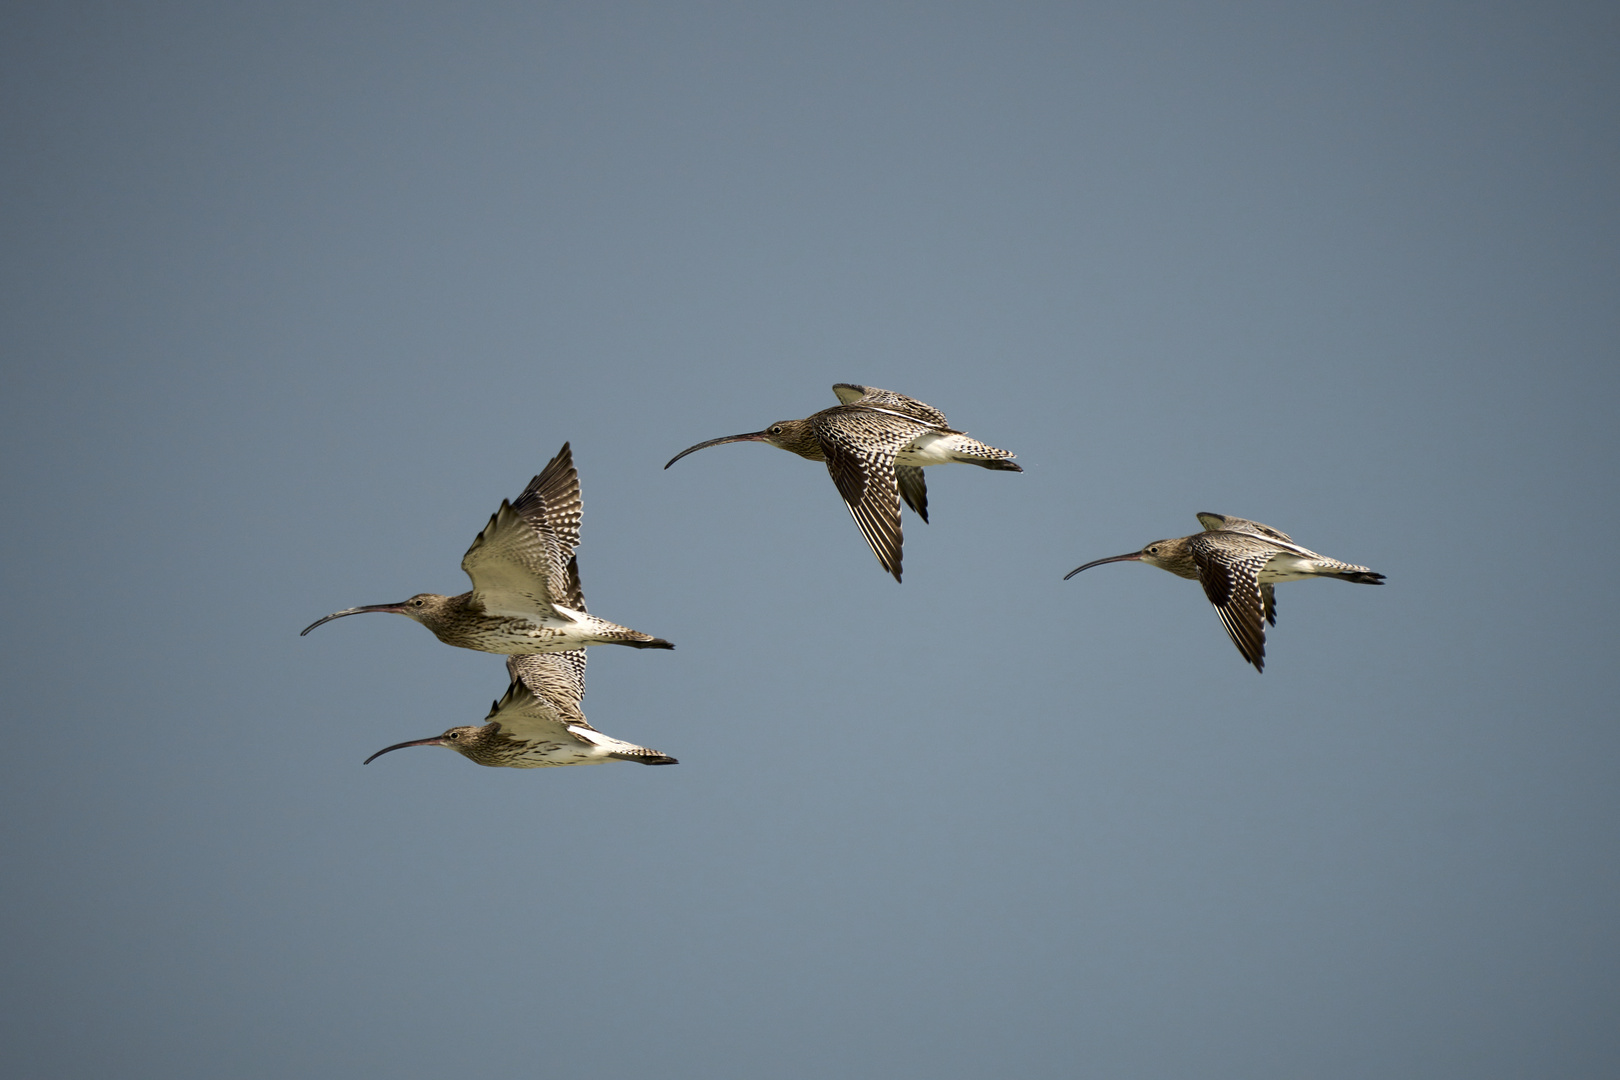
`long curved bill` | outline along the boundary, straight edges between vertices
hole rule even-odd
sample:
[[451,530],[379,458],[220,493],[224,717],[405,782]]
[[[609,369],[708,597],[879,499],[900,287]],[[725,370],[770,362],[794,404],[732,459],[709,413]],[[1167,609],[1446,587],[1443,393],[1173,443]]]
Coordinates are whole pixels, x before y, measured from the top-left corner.
[[382,612],[391,613],[403,613],[406,605],[402,603],[364,606],[342,610],[328,615],[311,624],[300,632],[300,636],[304,636],[317,627],[327,622],[350,615],[360,613]]
[[1102,564],[1123,561],[1140,561],[1142,552],[1134,552],[1127,554],[1096,560],[1087,563],[1066,574],[1063,580],[1067,580],[1087,569]]
[[443,735],[430,738],[404,742],[387,747],[375,753],[366,759],[362,764],[369,764],[377,758],[392,751],[404,748],[420,746],[443,746],[447,745]]
[[765,441],[767,433],[763,431],[708,440],[690,447],[682,451],[674,457],[663,467],[667,469],[681,458],[701,449],[721,444],[745,441]]

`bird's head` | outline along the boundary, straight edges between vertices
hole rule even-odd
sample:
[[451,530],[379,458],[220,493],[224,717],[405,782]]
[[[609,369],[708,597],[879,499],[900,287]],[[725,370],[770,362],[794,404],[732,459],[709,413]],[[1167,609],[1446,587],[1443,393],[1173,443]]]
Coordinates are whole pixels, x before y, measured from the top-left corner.
[[712,446],[743,441],[754,441],[763,442],[813,460],[824,460],[812,423],[807,419],[777,421],[761,431],[708,440],[690,447],[678,454],[665,465],[666,469],[685,456],[698,450]]
[[400,614],[431,627],[440,620],[455,599],[438,594],[421,593],[401,603],[361,606],[335,612],[316,621],[302,631],[300,636],[306,635],[315,628],[327,622],[353,614],[378,612]]
[[1191,554],[1189,537],[1154,541],[1139,551],[1092,561],[1077,568],[1065,576],[1065,580],[1091,567],[1108,563],[1124,561],[1140,561],[1166,570],[1183,577],[1197,578],[1197,570]]
[[404,742],[386,747],[367,758],[364,763],[368,764],[382,755],[399,749],[420,746],[441,746],[454,750],[477,763],[485,765],[500,764],[492,750],[500,740],[500,724],[491,723],[480,726],[467,725],[452,727],[440,735],[429,738]]

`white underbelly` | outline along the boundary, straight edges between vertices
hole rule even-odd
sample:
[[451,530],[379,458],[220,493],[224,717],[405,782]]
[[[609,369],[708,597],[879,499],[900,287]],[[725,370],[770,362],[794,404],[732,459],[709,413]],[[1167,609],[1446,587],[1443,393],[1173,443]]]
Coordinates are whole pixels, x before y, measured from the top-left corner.
[[953,462],[955,458],[952,453],[960,436],[955,433],[947,434],[932,432],[925,432],[917,437],[899,451],[896,458],[896,464],[919,467]]
[[1266,584],[1287,581],[1303,580],[1320,576],[1322,571],[1316,561],[1287,553],[1273,556],[1259,574],[1259,581]]

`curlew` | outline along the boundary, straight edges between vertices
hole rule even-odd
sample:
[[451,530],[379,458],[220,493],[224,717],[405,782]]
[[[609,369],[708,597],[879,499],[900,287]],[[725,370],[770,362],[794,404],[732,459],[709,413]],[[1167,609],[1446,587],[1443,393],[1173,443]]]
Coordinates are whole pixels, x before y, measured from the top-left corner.
[[1182,577],[1199,580],[1239,653],[1260,672],[1264,670],[1265,624],[1276,625],[1275,583],[1316,578],[1333,578],[1362,584],[1382,584],[1385,576],[1363,567],[1329,558],[1298,545],[1287,534],[1257,522],[1211,513],[1198,513],[1204,531],[1186,537],[1157,541],[1138,552],[1091,561],[1065,575],[1064,581],[1093,566],[1120,561],[1142,561]]
[[950,428],[942,412],[917,400],[890,391],[841,382],[832,388],[841,403],[804,419],[779,421],[762,431],[709,440],[685,449],[666,464],[665,469],[693,451],[721,444],[744,441],[761,441],[814,461],[824,462],[841,496],[881,565],[899,582],[902,574],[901,499],[927,523],[928,515],[924,466],[963,462],[994,470],[1021,472],[1011,453],[988,445]]
[[494,703],[483,726],[454,726],[440,735],[391,745],[366,758],[365,765],[391,751],[414,746],[444,746],[479,764],[494,767],[531,768],[597,764],[613,761],[633,761],[649,765],[677,764],[676,759],[650,749],[604,735],[589,724],[578,706],[584,691],[585,649],[507,657],[507,667],[512,680],[504,697]]
[[582,501],[568,443],[531,482],[515,502],[504,501],[464,555],[461,566],[471,580],[473,590],[452,597],[424,592],[400,603],[355,607],[330,614],[302,630],[301,637],[326,622],[353,614],[379,612],[401,614],[424,625],[442,641],[453,646],[509,655],[566,651],[597,644],[614,644],[640,648],[674,648],[669,642],[590,615],[584,610],[574,550],[578,543]]

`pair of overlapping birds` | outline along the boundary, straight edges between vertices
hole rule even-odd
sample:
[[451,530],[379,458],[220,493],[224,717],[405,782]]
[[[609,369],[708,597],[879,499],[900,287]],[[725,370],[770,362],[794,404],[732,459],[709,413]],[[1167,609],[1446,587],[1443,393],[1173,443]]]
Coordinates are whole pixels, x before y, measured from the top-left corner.
[[[650,765],[675,764],[676,758],[602,734],[589,724],[581,710],[587,647],[602,644],[669,649],[673,644],[587,613],[576,558],[582,507],[578,476],[567,443],[514,502],[504,502],[469,548],[461,563],[474,588],[457,596],[421,593],[401,603],[350,608],[325,616],[301,632],[346,615],[379,611],[404,615],[422,624],[448,645],[505,655],[511,684],[480,726],[457,726],[435,737],[394,744],[367,758],[412,746],[447,746],[480,765],[526,768],[632,761]],[[952,462],[1020,473],[1011,454],[954,431],[938,409],[892,391],[841,382],[833,387],[840,404],[804,419],[779,421],[764,430],[702,442],[679,453],[664,468],[699,449],[731,442],[760,441],[825,464],[846,505],[884,569],[900,582],[902,550],[901,501],[928,522],[924,467]],[[1064,577],[1107,562],[1139,561],[1200,582],[1238,651],[1258,671],[1263,669],[1266,624],[1276,625],[1275,583],[1319,577],[1381,585],[1383,574],[1316,554],[1268,525],[1213,513],[1198,513],[1203,532],[1149,544],[1139,551],[1085,563]]]

